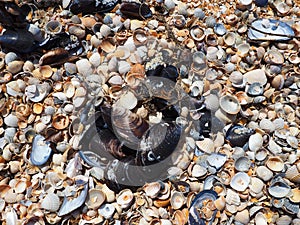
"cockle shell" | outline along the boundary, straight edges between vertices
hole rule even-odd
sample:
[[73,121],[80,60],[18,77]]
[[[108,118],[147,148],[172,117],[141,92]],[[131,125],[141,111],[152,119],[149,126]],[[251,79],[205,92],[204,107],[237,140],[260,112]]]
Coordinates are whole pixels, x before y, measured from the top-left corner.
[[222,96],[219,101],[220,107],[223,110],[227,113],[230,114],[236,114],[240,111],[241,107],[238,100],[234,95],[227,94],[223,96]]
[[260,149],[263,145],[263,138],[261,134],[260,133],[256,133],[252,135],[251,135],[249,139],[249,148],[250,150],[255,152],[256,151]]
[[60,204],[60,200],[57,194],[53,193],[48,193],[44,199],[43,199],[41,203],[41,207],[51,212],[57,212],[58,208],[59,210]]
[[175,191],[171,194],[170,204],[171,203],[172,208],[176,210],[177,209],[179,209],[185,204],[186,200],[184,196],[181,192]]
[[255,216],[255,224],[265,225],[269,224],[267,223],[267,219],[266,217],[262,212],[258,212]]
[[206,153],[210,153],[214,152],[214,144],[213,140],[212,140],[209,138],[204,138],[204,140],[200,141],[196,141],[196,144],[198,148],[202,151]]
[[38,166],[42,165],[47,162],[51,154],[52,150],[48,141],[45,141],[45,137],[42,136],[38,134],[38,135],[35,136],[33,140],[32,149],[30,157],[30,161],[31,161],[33,165],[37,165]]
[[272,178],[270,185],[268,189],[269,194],[274,197],[278,198],[282,198],[286,196],[290,193],[291,187],[279,176]]
[[144,190],[146,195],[152,198],[154,198],[158,196],[158,195],[161,191],[161,184],[158,182],[151,182],[153,183],[148,183],[144,185],[143,190]]
[[260,178],[264,181],[269,181],[273,176],[273,172],[266,167],[264,166],[259,166],[258,168],[257,166],[256,172],[258,177]]
[[247,172],[250,168],[251,164],[251,160],[247,157],[245,156],[244,156],[237,158],[235,161],[234,166],[237,171],[243,172]]
[[273,171],[278,172],[282,171],[284,168],[284,163],[282,159],[280,157],[276,156],[271,156],[273,157],[269,157],[266,163],[266,166]]
[[121,207],[122,208],[126,209],[127,208],[130,206],[134,198],[134,196],[131,190],[129,189],[123,189],[117,196],[116,198],[117,202]]

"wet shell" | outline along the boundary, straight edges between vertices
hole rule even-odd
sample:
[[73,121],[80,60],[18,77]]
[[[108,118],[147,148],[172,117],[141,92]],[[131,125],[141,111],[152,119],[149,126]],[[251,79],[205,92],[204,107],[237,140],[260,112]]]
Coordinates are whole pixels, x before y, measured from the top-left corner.
[[47,210],[51,212],[57,212],[60,206],[60,200],[57,194],[52,193],[48,193],[44,199],[42,200],[41,205],[42,208]]
[[283,160],[280,157],[274,156],[270,157],[269,157],[266,163],[266,166],[273,171],[278,172],[282,171],[284,168],[284,164]]
[[102,190],[94,188],[89,190],[88,195],[86,201],[86,205],[87,205],[89,209],[96,209],[100,207],[105,201],[106,198],[105,195]]
[[229,114],[236,114],[240,111],[241,107],[238,100],[235,96],[229,94],[225,94],[227,95],[222,96],[219,101],[220,106],[222,110]]
[[239,172],[233,176],[230,183],[230,186],[237,191],[241,191],[241,192],[246,190],[250,183],[250,177],[244,172]]
[[116,198],[117,202],[121,207],[121,208],[125,209],[129,207],[131,205],[134,198],[134,196],[131,190],[129,189],[123,189],[117,196]]

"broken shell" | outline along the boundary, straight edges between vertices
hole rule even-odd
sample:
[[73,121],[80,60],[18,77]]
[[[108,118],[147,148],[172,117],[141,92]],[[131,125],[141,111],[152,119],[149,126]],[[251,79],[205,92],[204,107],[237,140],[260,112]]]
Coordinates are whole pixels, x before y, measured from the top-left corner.
[[256,69],[251,71],[250,71],[246,73],[243,75],[246,81],[250,84],[255,83],[253,82],[258,82],[262,85],[265,85],[267,82],[267,77],[264,70],[260,69]]
[[103,40],[99,46],[99,48],[105,52],[106,53],[111,53],[115,51],[116,49],[116,45],[112,39],[108,38],[108,39]]
[[183,193],[176,191],[174,191],[171,195],[171,197],[170,202],[173,209],[175,210],[179,209],[185,204],[186,200],[183,194]]
[[266,52],[264,56],[264,61],[269,64],[273,64],[282,65],[284,62],[284,58],[280,52],[276,50],[270,50]]
[[52,193],[48,193],[44,199],[42,200],[41,205],[42,208],[47,210],[51,212],[57,212],[58,208],[59,210],[60,204],[60,200],[58,196],[57,195],[57,194]]
[[262,212],[258,212],[255,216],[255,224],[265,225],[269,224],[267,223],[267,219],[266,217]]
[[98,209],[104,202],[106,198],[106,197],[102,190],[94,188],[89,190],[86,201],[86,205],[87,205],[89,209]]
[[114,213],[116,209],[113,204],[110,204],[108,203],[103,205],[98,209],[98,213],[104,217],[104,218],[109,219],[111,218]]
[[133,40],[135,45],[137,46],[141,45],[145,45],[147,43],[148,37],[147,31],[141,28],[137,28],[139,29],[134,30],[133,35]]
[[129,207],[131,204],[134,198],[132,191],[129,189],[123,189],[117,196],[116,198],[117,202],[121,207],[121,208],[125,209]]
[[51,154],[52,150],[48,141],[44,141],[45,139],[44,137],[40,135],[36,135],[33,140],[32,149],[30,156],[30,161],[31,161],[33,165],[35,165],[39,166],[45,164],[48,160]]
[[227,95],[222,96],[219,101],[220,107],[222,110],[229,114],[236,114],[240,111],[241,107],[238,100],[235,96],[229,94],[225,94]]
[[284,168],[284,163],[282,159],[280,157],[276,156],[273,156],[269,157],[266,163],[266,166],[273,171],[278,172],[282,171]]
[[196,164],[192,166],[191,176],[194,177],[200,177],[204,176],[207,172],[207,171],[208,170],[200,165]]
[[210,166],[215,168],[217,170],[221,169],[225,163],[227,159],[227,156],[223,154],[217,153],[213,153],[209,155],[206,160],[207,160],[207,162]]
[[231,180],[230,185],[234,190],[242,192],[246,190],[250,183],[250,177],[244,172],[239,172],[233,176]]
[[250,217],[248,209],[245,209],[241,211],[236,213],[235,218],[234,216],[235,221],[236,221],[242,224],[249,224],[250,220]]

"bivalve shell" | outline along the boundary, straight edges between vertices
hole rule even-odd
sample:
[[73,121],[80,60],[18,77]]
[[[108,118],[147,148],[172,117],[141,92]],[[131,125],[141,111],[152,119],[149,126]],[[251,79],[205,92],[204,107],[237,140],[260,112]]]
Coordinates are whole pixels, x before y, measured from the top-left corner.
[[103,191],[99,189],[94,188],[89,190],[88,195],[86,201],[86,205],[87,205],[89,209],[96,209],[100,207],[105,201],[106,198],[104,193]]
[[256,170],[257,176],[263,180],[264,181],[269,181],[273,176],[273,172],[266,167],[264,166],[259,166]]
[[134,196],[131,190],[129,189],[123,189],[118,195],[116,198],[117,202],[121,207],[121,208],[125,209],[129,207],[132,203],[134,198]]
[[171,197],[170,202],[173,209],[175,210],[179,209],[185,204],[186,200],[183,194],[183,193],[176,191],[174,191],[171,195]]
[[241,107],[238,100],[235,96],[229,94],[225,94],[227,95],[222,96],[219,101],[220,107],[222,110],[229,114],[237,114],[241,109]]
[[241,191],[241,192],[246,190],[250,183],[250,177],[244,172],[239,172],[233,176],[230,183],[230,186],[237,191]]
[[145,192],[145,194],[151,198],[154,198],[158,196],[158,195],[161,191],[161,183],[157,182],[151,182],[153,183],[148,183],[144,185],[143,189]]
[[60,206],[60,200],[57,194],[53,193],[48,193],[44,199],[42,200],[41,205],[42,208],[47,210],[51,212],[57,212]]
[[214,152],[214,144],[213,140],[212,140],[209,138],[204,138],[204,140],[200,141],[196,141],[196,144],[198,148],[202,151],[206,153],[210,153]]
[[251,164],[251,160],[247,157],[245,156],[244,156],[237,158],[235,161],[234,166],[237,171],[243,172],[247,172],[250,168]]
[[274,197],[277,198],[281,198],[285,197],[290,193],[291,189],[291,187],[279,176],[275,176],[271,181],[271,183],[268,189],[269,194]]
[[269,157],[266,163],[266,166],[273,171],[278,172],[282,171],[284,168],[284,163],[282,159],[280,157],[276,156],[273,156]]

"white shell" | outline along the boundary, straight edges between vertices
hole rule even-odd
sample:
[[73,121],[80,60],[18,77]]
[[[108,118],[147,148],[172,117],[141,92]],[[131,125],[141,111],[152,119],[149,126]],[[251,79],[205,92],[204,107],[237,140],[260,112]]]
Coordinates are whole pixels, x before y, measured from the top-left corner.
[[183,193],[176,191],[174,191],[171,196],[170,202],[173,209],[176,210],[181,208],[185,203],[185,201],[186,201],[184,196]]
[[243,209],[245,210],[236,213],[235,218],[234,216],[235,221],[237,221],[241,223],[247,225],[245,224],[249,224],[250,218],[250,217],[248,209]]
[[58,194],[52,193],[48,193],[44,199],[43,199],[41,203],[41,207],[51,212],[57,212],[60,206],[60,200],[58,196],[56,195]]
[[274,156],[270,157],[269,157],[266,163],[266,166],[273,171],[278,172],[282,171],[284,168],[284,164],[283,160],[280,157]]
[[261,134],[260,133],[256,133],[252,135],[251,135],[249,139],[249,148],[250,150],[255,152],[256,151],[260,149],[263,145],[263,138]]
[[266,167],[264,166],[258,166],[256,172],[258,177],[262,179],[263,181],[267,181],[271,179],[273,176],[273,172]]
[[210,153],[214,152],[214,144],[213,140],[212,140],[209,138],[204,138],[204,140],[200,141],[196,141],[196,144],[198,148],[202,151],[206,153]]
[[232,178],[230,184],[231,187],[237,191],[241,191],[241,192],[246,190],[250,183],[250,177],[244,172],[237,172]]
[[220,107],[222,110],[229,114],[236,114],[240,111],[241,107],[238,100],[234,95],[227,94],[223,96],[222,96],[219,101]]
[[263,225],[267,225],[268,223],[267,224],[267,219],[266,217],[262,212],[258,212],[255,217],[255,224]]
[[94,188],[89,190],[88,195],[86,201],[86,205],[91,209],[96,209],[100,207],[104,202],[106,197],[102,190]]
[[240,198],[237,192],[233,191],[232,189],[228,189],[225,200],[226,200],[226,203],[230,205],[234,205],[239,206],[240,204]]
[[263,190],[264,186],[264,182],[260,179],[256,177],[251,177],[251,182],[249,186],[250,190],[254,192],[255,193],[259,193]]
[[284,215],[282,216],[277,219],[276,220],[276,225],[287,225],[291,224],[292,220],[292,218],[290,216]]
[[117,198],[117,202],[121,207],[122,208],[128,208],[131,204],[134,198],[132,191],[129,189],[124,189],[118,194]]

